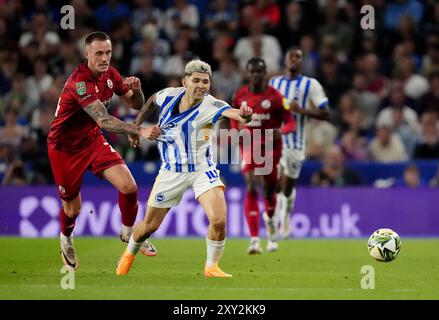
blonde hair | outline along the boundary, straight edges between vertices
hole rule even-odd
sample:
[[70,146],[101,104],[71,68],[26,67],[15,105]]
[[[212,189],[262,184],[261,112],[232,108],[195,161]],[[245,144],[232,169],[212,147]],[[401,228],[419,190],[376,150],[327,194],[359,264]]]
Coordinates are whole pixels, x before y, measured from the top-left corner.
[[211,68],[209,64],[203,61],[199,60],[192,60],[186,64],[185,71],[185,75],[188,76],[192,75],[192,73],[196,72],[203,73],[207,73],[211,78],[212,74]]

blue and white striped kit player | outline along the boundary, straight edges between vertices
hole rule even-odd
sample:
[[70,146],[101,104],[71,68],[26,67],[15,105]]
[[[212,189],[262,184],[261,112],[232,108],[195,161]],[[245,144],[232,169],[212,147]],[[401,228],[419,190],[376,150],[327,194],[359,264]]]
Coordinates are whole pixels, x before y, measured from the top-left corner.
[[178,204],[187,188],[192,187],[196,198],[203,193],[216,186],[225,187],[219,177],[219,171],[212,156],[212,141],[213,127],[224,111],[232,108],[225,102],[207,94],[200,103],[181,113],[172,112],[178,105],[186,90],[183,86],[177,88],[167,88],[157,93],[155,103],[160,108],[159,123],[162,133],[156,140],[162,163],[161,167],[148,201],[149,206],[161,208],[169,208]]
[[[296,101],[301,108],[315,108],[324,109],[328,107],[328,99],[321,85],[316,79],[299,75],[292,80],[285,76],[277,76],[270,79],[270,85],[276,89],[287,98],[289,102]],[[287,176],[296,179],[299,177],[303,162],[305,158],[305,147],[306,143],[305,128],[307,121],[307,116],[295,113],[294,115],[296,123],[296,127],[294,131],[283,136],[282,156],[280,162],[284,172]]]

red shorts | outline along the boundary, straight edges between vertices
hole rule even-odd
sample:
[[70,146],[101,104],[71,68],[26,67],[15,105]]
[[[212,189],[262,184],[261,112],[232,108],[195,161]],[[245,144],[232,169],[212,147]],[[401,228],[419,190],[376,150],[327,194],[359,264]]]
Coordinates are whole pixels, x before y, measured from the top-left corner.
[[126,164],[118,153],[111,146],[101,134],[93,143],[83,150],[73,153],[58,150],[52,145],[48,143],[48,154],[54,178],[60,198],[67,201],[76,197],[79,193],[84,173],[88,168],[94,174],[100,177],[100,173],[104,170],[119,164]]
[[[282,146],[282,142],[280,139],[275,141],[272,150],[266,150],[265,145],[261,145],[261,150],[254,151],[251,147],[245,148],[241,147],[242,162],[241,163],[241,169],[244,175],[248,172],[255,172],[255,168],[264,168],[268,170],[267,174],[261,176],[264,180],[271,183],[275,183],[278,178],[277,173],[277,169],[281,156]],[[267,159],[272,160],[271,168]],[[257,155],[260,155],[260,159],[258,159]],[[265,161],[261,161],[262,159],[266,159]]]

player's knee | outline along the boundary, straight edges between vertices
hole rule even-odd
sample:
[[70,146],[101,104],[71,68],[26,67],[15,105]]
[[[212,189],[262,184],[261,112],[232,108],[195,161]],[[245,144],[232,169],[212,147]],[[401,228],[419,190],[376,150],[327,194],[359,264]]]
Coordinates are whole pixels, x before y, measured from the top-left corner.
[[225,216],[223,217],[216,217],[212,219],[211,224],[214,229],[218,231],[223,230],[226,228],[226,220]]
[[78,205],[70,205],[64,206],[63,210],[64,210],[65,215],[69,217],[70,218],[76,218],[80,213],[81,208],[81,204],[76,204]]
[[135,182],[133,181],[127,181],[122,185],[120,190],[119,191],[125,194],[129,194],[136,193],[137,191],[137,186]]

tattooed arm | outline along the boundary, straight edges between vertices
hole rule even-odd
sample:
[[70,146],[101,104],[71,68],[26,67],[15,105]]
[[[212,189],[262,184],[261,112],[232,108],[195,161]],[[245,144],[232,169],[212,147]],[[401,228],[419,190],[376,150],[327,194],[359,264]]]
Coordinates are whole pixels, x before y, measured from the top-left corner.
[[146,117],[152,113],[155,109],[157,107],[154,101],[155,101],[156,94],[152,94],[146,102],[142,107],[139,112],[137,116],[134,124],[140,127]]
[[115,117],[108,114],[107,110],[103,104],[98,100],[96,100],[90,104],[86,107],[84,109],[94,120],[99,126],[99,127],[108,131],[121,134],[126,133],[140,136],[148,139],[153,140],[158,137],[160,133],[157,129],[153,129],[154,127],[145,128],[141,128],[138,126],[124,122]]

